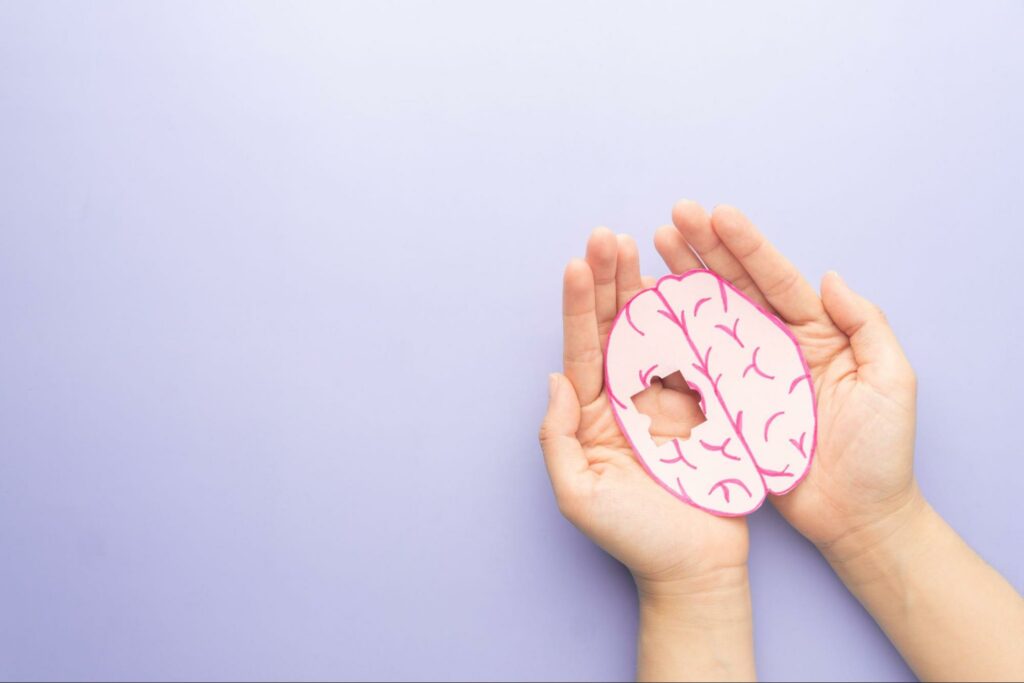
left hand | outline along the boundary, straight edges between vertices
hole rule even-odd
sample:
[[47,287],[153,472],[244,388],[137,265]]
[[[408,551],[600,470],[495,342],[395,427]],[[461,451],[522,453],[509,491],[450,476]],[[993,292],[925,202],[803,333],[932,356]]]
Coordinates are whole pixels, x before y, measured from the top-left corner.
[[[588,242],[586,260],[574,260],[566,267],[564,283],[564,375],[552,374],[550,404],[539,435],[557,501],[564,515],[587,535],[631,570],[643,598],[720,589],[740,583],[745,591],[748,536],[745,520],[715,516],[683,503],[659,486],[643,469],[615,421],[603,381],[604,350],[616,312],[639,291],[654,284],[641,278],[637,248],[630,238],[598,228]],[[696,424],[700,409],[685,387],[659,383],[651,396],[645,395],[645,412],[652,415],[652,434],[662,430],[665,436],[676,433],[681,421]]]

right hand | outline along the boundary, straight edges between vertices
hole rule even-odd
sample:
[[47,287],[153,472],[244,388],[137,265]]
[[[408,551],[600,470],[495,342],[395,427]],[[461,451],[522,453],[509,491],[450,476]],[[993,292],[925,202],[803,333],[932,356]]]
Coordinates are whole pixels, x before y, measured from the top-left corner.
[[775,249],[740,211],[720,205],[710,216],[695,202],[681,201],[673,209],[674,226],[665,226],[656,233],[655,245],[670,269],[676,273],[703,267],[693,252],[709,267],[786,323],[800,344],[811,371],[817,399],[817,451],[806,480],[786,495],[770,497],[781,514],[801,533],[836,561],[881,541],[925,507],[913,474],[916,384],[915,375],[885,317],[877,307],[851,290],[834,272],[823,277],[820,297],[790,262]]

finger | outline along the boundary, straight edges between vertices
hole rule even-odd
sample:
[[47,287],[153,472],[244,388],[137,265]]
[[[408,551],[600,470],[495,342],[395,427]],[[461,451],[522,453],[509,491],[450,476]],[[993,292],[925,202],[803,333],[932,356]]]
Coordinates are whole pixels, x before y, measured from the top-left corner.
[[621,309],[625,304],[643,288],[639,263],[639,255],[636,243],[632,238],[626,235],[617,235],[617,242],[616,289],[616,303],[617,309]]
[[703,269],[703,265],[691,249],[689,245],[677,229],[670,225],[663,225],[655,232],[654,241],[656,249],[671,272],[677,274],[696,269]]
[[820,298],[812,287],[802,276],[794,265],[787,259],[766,239],[743,213],[733,207],[719,206],[714,210],[711,220],[712,228],[720,240],[747,272],[758,290],[781,317],[791,323],[798,324],[821,319],[825,313]]
[[657,278],[650,276],[641,276],[641,282],[644,289],[649,289],[655,287],[657,283]]
[[599,337],[595,298],[595,287],[593,275],[589,265],[581,259],[574,259],[568,265],[565,271],[563,288],[564,366],[566,376],[575,388],[581,405],[588,405],[599,396],[602,386],[603,357]]
[[588,241],[586,252],[586,260],[593,273],[595,288],[595,304],[599,331],[602,339],[606,338],[617,311],[616,303],[616,267],[618,244],[614,233],[606,228],[596,228]]
[[875,305],[852,290],[835,272],[831,270],[822,280],[822,298],[825,309],[837,327],[849,337],[851,346],[858,368],[859,375],[875,386],[886,386],[905,377],[912,377],[912,369],[893,331],[881,310]]
[[677,229],[707,267],[730,282],[738,289],[759,304],[766,305],[766,301],[738,260],[721,241],[712,228],[711,219],[703,208],[695,202],[683,199],[673,207],[672,218]]
[[557,497],[561,500],[573,486],[576,479],[588,469],[589,465],[581,446],[576,436],[580,419],[580,404],[567,378],[555,372],[549,379],[549,405],[541,426],[539,437],[549,475]]

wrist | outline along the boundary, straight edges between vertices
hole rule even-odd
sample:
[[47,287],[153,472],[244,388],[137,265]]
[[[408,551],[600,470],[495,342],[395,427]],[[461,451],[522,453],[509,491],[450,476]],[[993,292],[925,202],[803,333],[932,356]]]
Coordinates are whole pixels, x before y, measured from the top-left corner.
[[927,549],[936,514],[920,492],[915,483],[906,497],[885,514],[876,516],[857,525],[831,543],[819,546],[820,551],[832,567],[842,575],[867,580],[897,564],[900,557],[921,552]]
[[690,577],[671,579],[652,579],[634,576],[638,592],[641,613],[662,620],[675,622],[681,625],[692,623],[706,626],[709,622],[726,621],[749,613],[749,575],[747,564],[721,568]]
[[637,676],[639,680],[715,681],[720,680],[752,680],[756,678],[753,653],[752,616],[747,568],[746,564],[680,580],[652,582],[637,578],[638,593],[640,597]]
[[750,573],[745,563],[732,566],[720,567],[682,577],[672,578],[651,578],[637,573],[633,574],[641,604],[660,606],[726,597],[749,587],[750,581]]

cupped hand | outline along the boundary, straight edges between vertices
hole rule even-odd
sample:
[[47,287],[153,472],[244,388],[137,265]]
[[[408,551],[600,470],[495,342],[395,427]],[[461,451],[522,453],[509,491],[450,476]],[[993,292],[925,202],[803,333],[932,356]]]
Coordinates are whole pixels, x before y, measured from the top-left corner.
[[[682,503],[659,486],[642,468],[615,420],[603,381],[604,350],[615,315],[628,300],[653,281],[641,277],[637,247],[630,238],[598,228],[588,241],[586,259],[570,261],[565,271],[563,299],[564,345],[564,374],[551,375],[549,407],[540,431],[540,440],[557,501],[564,515],[588,536],[630,569],[642,593],[705,590],[721,579],[742,575],[744,581],[749,539],[743,519],[717,517]],[[678,434],[680,427],[700,422],[696,401],[682,383],[655,382],[642,407],[652,417],[653,436]]]
[[834,271],[822,279],[820,296],[789,261],[777,251],[742,213],[732,207],[718,206],[710,216],[695,202],[681,201],[673,208],[673,226],[665,226],[656,233],[655,246],[674,274],[705,266],[727,279],[756,302],[785,322],[800,344],[811,371],[817,399],[817,451],[807,478],[789,494],[771,498],[777,509],[800,532],[825,552],[857,553],[866,545],[878,542],[924,504],[912,473],[916,387],[915,375],[885,317],[877,307],[851,290]]

